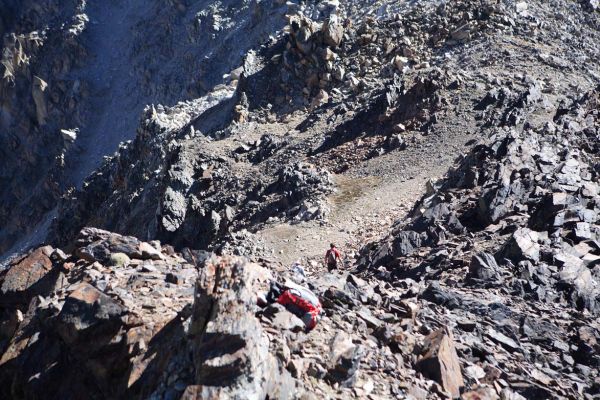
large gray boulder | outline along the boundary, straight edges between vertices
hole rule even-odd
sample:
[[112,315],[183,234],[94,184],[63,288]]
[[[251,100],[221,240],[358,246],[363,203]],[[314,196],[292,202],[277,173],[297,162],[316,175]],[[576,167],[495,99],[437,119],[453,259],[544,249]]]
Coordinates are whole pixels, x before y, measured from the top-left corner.
[[502,257],[509,259],[513,262],[516,263],[523,260],[529,260],[535,262],[539,261],[540,257],[540,246],[539,242],[541,238],[539,233],[526,228],[520,228],[515,231],[513,235],[502,249],[500,253]]

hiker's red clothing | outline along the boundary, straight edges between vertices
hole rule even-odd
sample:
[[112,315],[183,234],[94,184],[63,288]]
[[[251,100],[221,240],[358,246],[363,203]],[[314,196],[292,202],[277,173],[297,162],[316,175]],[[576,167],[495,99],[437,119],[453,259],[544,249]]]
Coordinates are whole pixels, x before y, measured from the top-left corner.
[[330,255],[332,252],[335,259],[336,260],[341,258],[341,254],[339,250],[336,248],[331,248],[333,249],[328,249],[325,256],[326,259],[329,260]]
[[325,255],[325,261],[327,265],[329,271],[330,271],[337,268],[337,262],[341,259],[341,255],[340,251],[336,248],[332,248],[328,249]]
[[317,299],[316,304],[314,304],[288,289],[283,292],[277,299],[277,302],[285,307],[304,321],[307,330],[311,330],[316,326],[319,314],[321,313],[321,306]]

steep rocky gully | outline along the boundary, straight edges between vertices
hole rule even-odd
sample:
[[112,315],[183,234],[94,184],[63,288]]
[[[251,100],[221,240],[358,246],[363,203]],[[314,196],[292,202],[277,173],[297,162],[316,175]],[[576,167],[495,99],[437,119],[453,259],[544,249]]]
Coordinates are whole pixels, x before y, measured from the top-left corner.
[[[0,254],[0,399],[311,399],[315,398],[424,399],[600,399],[600,6],[597,0],[318,1],[240,0],[214,1],[0,1]],[[307,284],[320,298],[324,312],[315,330],[305,333],[302,321],[277,304],[259,309],[255,297],[274,279]],[[321,263],[330,240],[344,251],[344,267],[329,273]]]

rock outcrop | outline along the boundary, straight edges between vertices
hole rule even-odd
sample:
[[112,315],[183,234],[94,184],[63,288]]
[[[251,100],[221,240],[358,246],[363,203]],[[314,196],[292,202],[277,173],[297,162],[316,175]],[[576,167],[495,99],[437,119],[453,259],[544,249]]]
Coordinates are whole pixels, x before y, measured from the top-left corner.
[[187,387],[183,397],[189,399],[222,398],[293,398],[295,384],[289,372],[280,366],[274,354],[270,352],[268,339],[259,321],[254,315],[259,281],[266,283],[268,276],[267,270],[255,264],[250,264],[243,260],[221,259],[211,259],[204,265],[197,282],[191,324],[189,332],[194,350],[195,385]]
[[[0,376],[3,398],[63,398],[67,397],[122,398],[132,396],[145,397],[158,389],[165,365],[184,355],[187,345],[183,322],[190,317],[196,268],[178,256],[165,254],[150,244],[95,229],[87,229],[81,233],[75,253],[82,256],[69,255],[48,246],[37,249],[8,268],[2,275],[2,311],[4,326],[13,325],[3,331]],[[131,257],[126,264],[111,266],[109,254],[126,254]],[[166,275],[174,272],[183,277],[178,285],[167,283]]]
[[[577,338],[578,327],[590,325],[596,337],[600,278],[596,261],[600,255],[597,245],[599,192],[597,170],[598,101],[600,93],[598,86],[550,114],[547,119],[529,123],[535,104],[525,111],[521,102],[487,113],[487,118],[493,118],[494,113],[518,115],[526,121],[523,125],[510,121],[460,160],[459,165],[417,203],[406,221],[399,221],[387,236],[364,247],[360,262],[369,275],[377,276],[397,286],[409,288],[418,281],[427,282],[425,288],[419,287],[419,298],[431,305],[421,309],[422,316],[428,308],[434,315],[441,308],[452,313],[443,320],[458,327],[460,347],[474,359],[485,360],[483,371],[478,364],[461,367],[466,374],[484,386],[491,370],[497,368],[508,382],[521,380],[519,369],[544,357],[542,369],[534,367],[521,386],[507,385],[525,398],[592,396],[596,389],[595,383],[582,374],[579,379],[587,380],[575,393],[563,390],[579,371],[585,370],[599,361],[579,357],[584,346]],[[435,380],[456,398],[462,379],[454,356],[442,362],[435,351],[445,346],[438,344],[418,365],[432,367],[423,374]],[[519,362],[499,356],[498,351],[504,354],[521,354]],[[496,388],[497,395],[506,396],[503,391]]]
[[[222,76],[240,66],[246,52],[283,27],[286,5],[275,2],[255,2],[246,0],[173,2],[166,5],[161,1],[93,4],[83,0],[70,0],[62,3],[4,0],[0,12],[0,122],[0,181],[3,190],[0,199],[0,254],[17,251],[31,244],[43,241],[60,199],[74,188],[81,188],[85,178],[101,165],[104,157],[113,155],[120,143],[134,138],[142,112],[150,104],[173,104],[202,97],[224,81]],[[63,132],[77,132],[65,136]]]
[[[2,398],[53,398],[76,397],[105,398],[170,398],[177,395],[186,398],[293,398],[297,383],[270,350],[270,341],[255,314],[257,292],[268,285],[269,270],[240,258],[211,258],[198,265],[190,264],[178,254],[170,254],[156,242],[152,244],[97,229],[84,229],[79,236],[73,256],[47,246],[37,249],[9,267],[1,277],[2,334],[0,368]],[[115,265],[114,254],[128,254],[127,264]]]

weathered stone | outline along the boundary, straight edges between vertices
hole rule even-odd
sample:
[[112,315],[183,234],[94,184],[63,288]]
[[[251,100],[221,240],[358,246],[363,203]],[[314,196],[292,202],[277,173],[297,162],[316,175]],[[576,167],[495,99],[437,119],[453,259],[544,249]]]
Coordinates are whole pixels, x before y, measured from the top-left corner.
[[274,318],[272,322],[272,326],[279,331],[289,330],[293,332],[299,332],[304,330],[305,326],[302,320],[292,313],[287,311],[277,313]]
[[358,304],[356,300],[352,298],[349,294],[344,291],[337,289],[333,287],[329,287],[323,295],[322,304],[324,308],[332,308],[336,306],[355,308]]
[[393,248],[393,252],[394,256],[406,256],[411,254],[422,245],[425,240],[425,236],[424,234],[411,231],[404,231],[399,233],[396,237],[394,241]]
[[357,317],[361,319],[366,322],[367,326],[371,328],[377,328],[381,326],[383,322],[377,318],[372,315],[370,311],[366,308],[362,308],[356,312]]
[[319,379],[323,379],[327,374],[327,370],[317,362],[312,362],[308,367],[306,372],[308,376],[310,376]]
[[499,396],[494,389],[487,387],[485,388],[479,388],[475,390],[463,393],[460,398],[463,400],[498,400]]
[[326,20],[322,27],[323,37],[324,42],[329,46],[336,48],[335,47],[339,46],[343,38],[344,33],[344,29],[338,18],[335,14],[332,14],[327,21]]
[[305,363],[302,359],[292,359],[287,365],[287,370],[291,373],[294,378],[301,378],[306,368]]
[[68,255],[63,251],[60,249],[55,249],[51,252],[53,253],[50,255],[51,260],[59,262],[63,262],[67,260],[68,259]]
[[465,368],[464,369],[465,376],[475,380],[479,380],[485,377],[486,375],[484,369],[477,365],[472,365]]
[[15,264],[10,266],[1,278],[0,295],[0,304],[18,304],[27,305],[32,296],[43,293],[53,288],[54,280],[51,273],[53,266],[49,256],[53,249],[49,246],[38,248],[25,257],[21,259]]
[[438,382],[442,387],[446,391],[453,397],[460,397],[460,390],[464,385],[459,360],[454,345],[452,334],[447,328],[443,328],[432,333],[426,338],[422,348],[421,355],[415,366],[423,375]]
[[0,321],[0,340],[5,339],[11,339],[15,333],[19,325],[23,320],[23,315],[21,311],[17,309],[7,309],[2,313],[2,317]]
[[600,306],[598,299],[600,296],[598,289],[598,284],[596,280],[593,276],[590,269],[585,265],[583,261],[573,256],[566,255],[562,258],[563,266],[558,275],[560,284],[567,289],[567,297],[574,306],[579,309],[588,309],[589,311],[596,312]]
[[460,41],[466,41],[470,39],[470,31],[468,25],[463,25],[457,29],[452,32],[451,33],[451,37],[453,40]]
[[96,261],[102,263],[110,263],[111,254],[116,253],[121,253],[131,258],[147,260],[148,259],[158,260],[163,258],[162,253],[157,249],[147,242],[143,242],[132,236],[125,236],[95,228],[88,227],[81,230],[77,240],[78,247],[76,251],[76,255],[89,261]]
[[267,271],[255,264],[251,264],[241,259],[231,258],[215,258],[208,261],[202,270],[196,285],[196,293],[190,332],[194,338],[194,356],[196,373],[195,380],[198,385],[191,394],[186,390],[185,399],[226,398],[286,398],[292,395],[293,385],[289,372],[278,365],[275,357],[269,351],[269,341],[258,320],[254,315],[259,282],[267,279]]
[[580,240],[584,240],[591,239],[592,237],[591,229],[590,228],[590,224],[586,222],[578,222],[575,227],[574,232],[575,237]]
[[67,343],[72,345],[76,344],[87,347],[88,349],[105,344],[105,340],[110,340],[118,331],[122,324],[121,317],[127,312],[124,307],[94,287],[86,283],[80,283],[66,299],[61,311],[57,318],[57,329],[62,339]]
[[457,325],[459,329],[464,330],[462,331],[470,332],[474,331],[478,324],[474,321],[469,320],[465,319],[461,319],[457,321]]
[[516,263],[526,259],[533,261],[539,261],[540,255],[539,237],[539,233],[526,228],[518,228],[513,235],[501,251],[501,256],[507,258]]
[[45,94],[48,84],[42,79],[36,76],[34,76],[32,87],[32,96],[36,106],[36,111],[37,121],[39,126],[45,125],[48,114],[46,101]]
[[426,288],[420,296],[421,298],[439,305],[442,305],[450,309],[459,307],[462,301],[459,295],[455,294],[448,290],[443,289],[437,281],[434,281]]
[[398,316],[402,318],[409,319],[414,322],[418,314],[420,309],[419,305],[413,302],[407,300],[403,300],[390,305],[390,309]]
[[356,380],[356,373],[358,370],[362,356],[362,349],[353,343],[349,335],[343,332],[338,332],[333,338],[330,343],[330,348],[328,370],[327,376],[331,381],[341,383],[342,386],[349,387],[353,386]]
[[508,350],[514,352],[518,351],[522,351],[521,346],[514,340],[510,338],[502,333],[495,330],[489,327],[486,333],[488,337]]
[[508,388],[505,388],[501,390],[500,395],[501,400],[526,400],[526,398]]
[[315,108],[327,103],[329,100],[329,95],[325,90],[321,89],[313,99],[311,103],[311,108]]
[[473,256],[470,263],[469,268],[469,272],[472,277],[483,280],[491,280],[499,278],[499,268],[494,257],[490,253],[483,252]]
[[139,249],[140,241],[134,237],[124,236],[94,228],[84,228],[80,233],[77,243],[79,247],[76,251],[77,256],[92,262],[97,261],[101,263],[108,263],[111,253],[122,253],[131,258],[142,258]]
[[183,275],[175,273],[170,272],[166,274],[165,279],[166,282],[171,283],[177,285],[183,284],[185,282],[185,278]]
[[409,62],[408,58],[404,57],[397,55],[399,56],[395,56],[393,60],[394,65],[400,72],[404,72],[404,68],[407,67],[407,66]]
[[162,254],[161,254],[160,250],[154,247],[150,244],[146,242],[141,242],[138,247],[139,252],[142,259],[148,259],[159,260],[163,258]]

